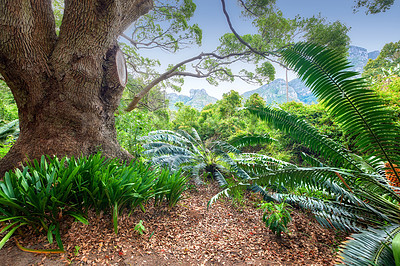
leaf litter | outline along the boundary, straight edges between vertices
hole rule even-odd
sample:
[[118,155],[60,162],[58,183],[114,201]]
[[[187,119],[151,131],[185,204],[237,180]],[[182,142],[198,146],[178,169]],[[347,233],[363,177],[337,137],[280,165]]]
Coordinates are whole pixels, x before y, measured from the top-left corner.
[[[118,220],[118,236],[114,233],[111,216],[106,214],[89,211],[88,216],[89,226],[69,218],[63,223],[62,238],[66,253],[48,255],[27,253],[18,249],[13,241],[9,241],[0,252],[1,265],[64,265],[68,264],[85,265],[331,265],[335,263],[335,258],[339,243],[345,238],[345,234],[322,228],[311,215],[295,209],[292,213],[293,220],[289,225],[289,234],[283,234],[280,240],[262,223],[262,210],[256,208],[260,200],[259,196],[251,193],[245,193],[243,203],[235,204],[226,199],[215,202],[207,211],[207,201],[220,190],[215,184],[198,186],[185,192],[184,197],[175,208],[170,209],[166,206],[154,207],[151,201],[147,204],[145,214],[140,209],[130,213],[121,213]],[[30,248],[43,249],[57,248],[55,244],[49,245],[45,236],[35,234],[28,228],[23,232],[25,237],[17,236],[21,246]],[[145,230],[140,235],[134,228],[141,221]]]

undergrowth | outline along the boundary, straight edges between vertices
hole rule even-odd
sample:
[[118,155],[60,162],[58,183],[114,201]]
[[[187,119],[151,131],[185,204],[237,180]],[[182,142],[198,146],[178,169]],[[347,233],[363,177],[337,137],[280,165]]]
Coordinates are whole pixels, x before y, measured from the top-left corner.
[[171,174],[168,169],[152,169],[150,165],[139,162],[132,162],[127,165],[121,163],[117,160],[107,160],[100,154],[76,159],[65,157],[61,159],[42,156],[41,161],[34,161],[26,166],[21,170],[10,171],[5,174],[4,180],[0,182],[0,221],[4,225],[0,233],[7,232],[0,242],[0,249],[19,227],[28,226],[39,232],[42,231],[46,232],[49,243],[53,242],[54,236],[60,249],[63,250],[60,234],[60,224],[64,216],[71,216],[87,225],[86,215],[89,209],[94,209],[98,215],[102,211],[112,214],[112,221],[115,233],[118,234],[118,215],[121,211],[126,209],[131,212],[137,208],[144,210],[144,204],[153,197],[155,206],[165,201],[172,208],[180,199],[183,192],[187,187],[186,177],[182,176],[180,171]]

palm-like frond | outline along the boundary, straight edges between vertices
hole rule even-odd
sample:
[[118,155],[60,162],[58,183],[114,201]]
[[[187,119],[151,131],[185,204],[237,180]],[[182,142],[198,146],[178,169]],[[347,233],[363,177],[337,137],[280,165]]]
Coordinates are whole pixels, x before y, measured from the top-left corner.
[[357,164],[348,154],[350,153],[344,147],[323,135],[318,130],[302,120],[293,115],[290,114],[283,110],[276,110],[269,107],[259,108],[261,107],[249,107],[247,110],[261,119],[273,125],[277,128],[290,135],[294,139],[308,146],[311,150],[325,158],[329,158],[330,162],[333,166],[341,166],[351,168],[358,168]]
[[370,162],[377,168],[380,160],[382,160],[389,163],[392,170],[400,181],[400,179],[394,165],[400,162],[400,149],[397,147],[400,142],[400,136],[399,131],[393,122],[393,113],[384,106],[381,101],[366,84],[363,79],[355,78],[358,73],[347,71],[350,65],[346,59],[333,51],[317,45],[304,43],[298,43],[298,44],[285,48],[280,51],[283,61],[297,72],[305,83],[318,98],[324,102],[330,112],[335,114],[339,123],[341,123],[346,133],[355,138],[356,145],[361,152],[369,154],[375,158]]
[[400,232],[400,227],[399,223],[394,225],[386,226],[378,229],[368,228],[359,234],[355,234],[341,246],[341,251],[339,255],[342,265],[366,265],[364,266],[373,265],[396,265],[391,247],[391,243],[394,236],[395,235]]
[[229,153],[240,154],[241,152],[241,151],[232,145],[226,142],[222,141],[218,141],[214,142],[211,149],[215,152],[222,153]]
[[182,135],[176,132],[168,130],[156,130],[158,131],[153,131],[151,132],[146,136],[139,138],[140,141],[153,142],[155,141],[164,142],[170,143],[174,145],[182,146],[186,144],[186,145],[191,143],[191,141]]
[[[309,210],[313,213],[318,222],[325,227],[345,231],[360,231],[360,225],[367,225],[371,224],[371,221],[367,220],[363,209],[357,210],[352,206],[348,206],[344,204],[340,204],[339,202],[323,200],[322,199],[291,194],[282,194],[275,193],[271,197],[279,202],[285,201],[286,202],[300,207],[301,208]],[[372,218],[374,213],[370,212]]]
[[221,141],[213,142],[211,148],[207,148],[200,138],[196,130],[193,128],[191,134],[183,130],[178,130],[177,132],[166,130],[162,130],[151,132],[147,136],[140,138],[144,142],[148,142],[143,144],[144,151],[143,155],[150,156],[153,163],[161,165],[168,165],[173,171],[183,167],[186,172],[191,172],[192,176],[200,183],[200,175],[211,176],[222,186],[227,184],[224,176],[228,174],[235,174],[245,176],[243,170],[239,170],[235,161],[230,157],[228,153],[240,154],[240,150],[229,144]]
[[[291,204],[295,203],[305,208],[309,208],[315,215],[320,217],[320,222],[325,225],[339,229],[344,229],[344,227],[339,227],[329,224],[329,219],[333,224],[335,219],[340,225],[340,219],[347,217],[346,230],[353,230],[361,225],[381,225],[385,222],[391,222],[400,223],[400,216],[398,210],[399,196],[391,189],[389,185],[379,181],[379,175],[368,174],[343,169],[327,167],[319,167],[301,168],[288,164],[289,165],[281,164],[278,169],[275,164],[271,164],[276,167],[271,170],[271,166],[262,162],[262,160],[254,162],[250,159],[238,161],[238,165],[252,175],[252,182],[262,188],[265,186],[272,188],[282,185],[287,189],[294,190],[299,187],[307,188],[311,191],[319,191],[324,194],[326,202],[308,198],[300,198],[296,196],[285,194],[285,197],[291,198],[296,197],[297,201],[291,200]],[[270,195],[266,195],[264,190],[256,189],[257,192],[261,192],[265,199],[272,199]],[[343,213],[337,212],[336,214],[328,210],[334,205],[334,209],[341,209]],[[328,204],[325,210],[320,207],[321,204]],[[358,217],[363,217],[364,221]]]
[[301,154],[302,159],[311,166],[314,167],[321,167],[325,166],[322,162],[310,155],[303,152]]
[[11,135],[15,137],[17,137],[19,134],[19,119],[12,121],[0,127],[0,141],[6,140],[7,136]]
[[219,170],[215,170],[214,174],[213,172],[214,177],[217,181],[220,186],[224,186],[227,185],[227,182],[224,176]]
[[142,146],[146,149],[143,153],[145,155],[149,155],[153,157],[155,156],[170,155],[179,155],[194,156],[194,153],[187,149],[180,147],[175,146],[167,143],[150,143]]
[[250,153],[244,153],[236,158],[236,161],[240,167],[247,171],[251,172],[257,175],[270,172],[276,170],[284,168],[296,168],[297,166],[293,164],[265,155]]
[[236,136],[229,141],[230,144],[237,148],[240,148],[253,145],[262,144],[267,144],[271,143],[276,140],[272,138],[268,135],[267,134],[263,134],[261,135],[242,135]]

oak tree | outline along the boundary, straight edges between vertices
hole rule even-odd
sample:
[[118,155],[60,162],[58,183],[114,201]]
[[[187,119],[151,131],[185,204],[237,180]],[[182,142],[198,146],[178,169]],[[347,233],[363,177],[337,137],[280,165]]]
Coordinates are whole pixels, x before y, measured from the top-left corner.
[[106,157],[117,157],[128,160],[133,157],[119,146],[117,141],[114,123],[114,112],[118,106],[127,78],[126,69],[122,53],[117,44],[117,39],[132,23],[151,9],[153,4],[153,0],[95,0],[65,1],[62,23],[57,36],[54,13],[51,0],[37,0],[33,1],[17,0],[0,0],[0,73],[12,92],[18,108],[21,134],[9,152],[0,162],[0,174],[27,159],[39,158],[43,154],[58,155],[56,156],[90,154],[100,149]]

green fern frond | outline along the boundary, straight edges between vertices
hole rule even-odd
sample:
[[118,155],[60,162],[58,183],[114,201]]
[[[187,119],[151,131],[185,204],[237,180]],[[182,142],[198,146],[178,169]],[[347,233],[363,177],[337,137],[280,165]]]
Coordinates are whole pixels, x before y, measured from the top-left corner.
[[19,119],[12,121],[0,127],[0,139],[1,141],[6,139],[7,137],[7,136],[11,135],[15,137],[17,137],[19,134],[20,133],[19,128]]
[[242,167],[244,170],[252,172],[256,174],[261,174],[264,172],[268,172],[284,168],[296,168],[297,166],[293,164],[265,155],[250,153],[244,153],[237,157],[236,161],[240,167]]
[[242,135],[236,136],[229,141],[229,143],[235,147],[240,149],[241,148],[253,145],[262,144],[269,144],[276,140],[272,138],[268,135],[267,134],[263,134],[261,135]]
[[182,147],[189,144],[190,146],[190,142],[188,139],[181,135],[169,130],[159,130],[151,132],[146,136],[142,136],[139,140],[143,142],[155,142],[155,141],[168,143]]
[[363,265],[367,266],[372,265],[386,265],[384,266],[396,265],[391,247],[392,240],[395,235],[400,232],[400,227],[399,223],[394,225],[390,225],[377,229],[369,228],[364,230],[358,234],[353,234],[349,240],[342,244],[339,256],[343,265]]
[[294,69],[305,83],[318,98],[323,101],[328,110],[333,113],[348,135],[355,138],[356,145],[361,152],[374,156],[375,159],[371,161],[372,165],[377,168],[381,160],[387,161],[400,182],[400,179],[394,165],[400,163],[400,149],[397,147],[400,140],[399,128],[393,122],[394,116],[392,112],[384,106],[382,102],[373,91],[369,88],[364,80],[356,77],[358,73],[347,71],[350,66],[346,58],[336,53],[332,50],[313,44],[303,43],[298,44],[285,48],[280,51],[283,60],[289,67]]
[[178,155],[195,156],[193,155],[195,154],[187,149],[168,144],[164,144],[164,145],[154,148],[150,147],[154,145],[146,145],[142,146],[146,149],[143,153],[144,155],[155,156],[169,155],[173,156]]
[[215,170],[213,174],[213,176],[218,183],[221,187],[227,185],[227,182],[224,176],[219,170]]
[[312,156],[307,154],[303,152],[301,154],[302,159],[309,165],[313,167],[324,167],[325,165],[317,159]]
[[263,120],[273,125],[280,130],[288,134],[297,141],[303,143],[308,146],[311,150],[325,158],[328,158],[332,166],[339,166],[349,168],[358,168],[356,162],[349,156],[349,152],[342,146],[318,132],[319,131],[304,121],[290,114],[283,110],[276,110],[269,107],[260,108],[250,107],[249,106],[248,111]]
[[317,198],[291,194],[283,194],[275,193],[270,196],[278,202],[285,201],[290,204],[312,212],[320,224],[325,227],[349,232],[360,231],[362,227],[368,226],[373,224],[378,225],[382,225],[383,221],[374,218],[376,212],[368,211],[368,209],[363,208],[341,203],[336,201],[328,201]]
[[229,153],[240,154],[241,152],[241,151],[237,149],[237,148],[230,144],[226,142],[222,141],[217,141],[213,143],[213,145],[212,150],[219,153]]

